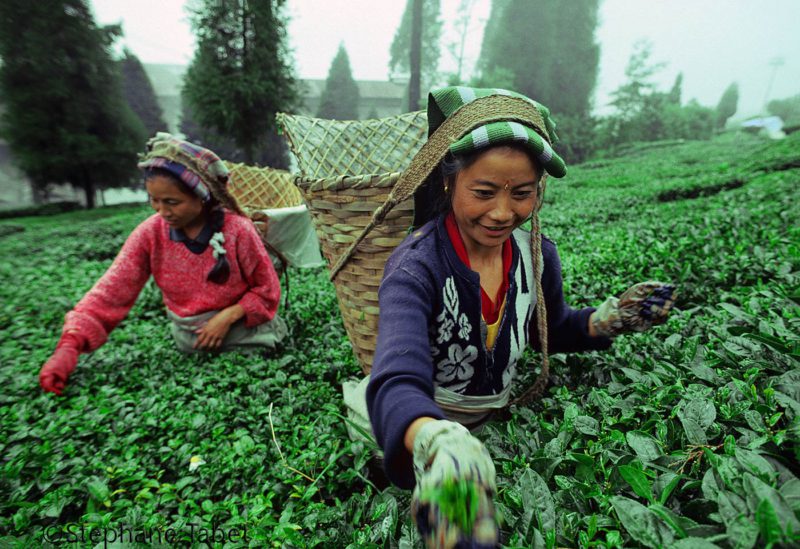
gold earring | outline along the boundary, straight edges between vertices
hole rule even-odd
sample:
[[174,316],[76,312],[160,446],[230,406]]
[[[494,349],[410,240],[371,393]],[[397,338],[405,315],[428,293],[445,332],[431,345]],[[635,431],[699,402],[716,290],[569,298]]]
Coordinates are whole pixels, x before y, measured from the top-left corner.
[[449,187],[448,183],[445,183],[444,186],[444,191],[446,195],[449,191]]

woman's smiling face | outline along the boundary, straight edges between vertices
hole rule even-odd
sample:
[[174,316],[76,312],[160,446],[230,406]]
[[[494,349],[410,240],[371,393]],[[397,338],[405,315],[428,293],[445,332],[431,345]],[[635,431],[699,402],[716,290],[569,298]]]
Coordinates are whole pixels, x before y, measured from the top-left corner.
[[510,236],[512,231],[530,216],[537,202],[537,186],[540,174],[529,155],[519,149],[506,146],[498,146],[489,149],[483,153],[468,167],[461,170],[456,174],[452,192],[452,210],[468,253],[484,254],[495,249],[499,252],[504,241]]

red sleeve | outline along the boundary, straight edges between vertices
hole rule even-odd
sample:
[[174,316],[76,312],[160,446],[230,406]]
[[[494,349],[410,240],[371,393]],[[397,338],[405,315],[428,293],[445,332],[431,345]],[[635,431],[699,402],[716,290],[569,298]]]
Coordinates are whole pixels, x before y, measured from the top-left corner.
[[91,289],[65,317],[64,332],[75,330],[86,339],[86,346],[82,351],[90,353],[105,343],[109,334],[128,313],[150,275],[150,251],[154,236],[147,221],[138,226],[128,238],[110,267]]
[[237,239],[237,258],[243,277],[249,288],[239,301],[245,312],[245,323],[247,327],[253,327],[271,320],[276,314],[280,299],[280,286],[278,277],[271,260],[253,224],[248,220],[244,220],[244,224]]

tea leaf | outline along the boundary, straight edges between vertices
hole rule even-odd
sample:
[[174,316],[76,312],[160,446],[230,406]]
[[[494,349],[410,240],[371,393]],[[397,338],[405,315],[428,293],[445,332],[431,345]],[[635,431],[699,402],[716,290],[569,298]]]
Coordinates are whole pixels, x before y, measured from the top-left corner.
[[588,416],[577,416],[574,421],[574,428],[578,433],[595,436],[599,434],[599,424],[596,419]]
[[626,434],[626,440],[628,444],[634,451],[640,459],[647,462],[654,461],[659,458],[662,454],[660,447],[654,438],[645,433],[637,431],[631,431]]
[[670,546],[674,541],[674,535],[672,530],[646,507],[633,500],[620,496],[612,496],[609,500],[628,534],[634,539],[645,546],[654,548],[666,546]]
[[87,490],[91,497],[95,500],[102,503],[108,500],[110,496],[110,491],[106,483],[99,479],[92,479],[87,484]]
[[719,546],[703,538],[691,537],[686,537],[686,538],[675,541],[672,547],[675,549],[719,549]]
[[769,501],[765,499],[758,504],[755,517],[760,532],[767,544],[773,544],[782,539],[782,529],[776,512]]
[[[531,469],[526,469],[520,477],[517,483],[517,488],[522,496],[523,508],[523,517],[535,517],[538,528],[543,534],[555,529],[556,522],[555,507],[553,498],[547,485],[539,474]],[[522,519],[527,521],[531,519],[529,519]]]
[[649,480],[641,469],[631,465],[623,465],[618,468],[621,475],[631,487],[637,495],[651,502],[653,501],[652,488],[651,484]]

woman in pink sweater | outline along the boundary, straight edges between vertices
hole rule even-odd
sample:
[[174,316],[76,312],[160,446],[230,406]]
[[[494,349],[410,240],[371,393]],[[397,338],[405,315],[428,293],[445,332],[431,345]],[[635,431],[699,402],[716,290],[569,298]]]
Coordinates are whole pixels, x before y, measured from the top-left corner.
[[230,350],[235,348],[274,347],[286,334],[285,322],[276,314],[280,298],[279,280],[265,247],[251,220],[246,217],[226,189],[228,171],[220,159],[211,151],[160,132],[148,142],[147,151],[138,165],[145,173],[145,186],[155,213],[139,225],[128,238],[110,268],[66,316],[61,338],[54,353],[41,369],[40,384],[44,390],[60,394],[77,363],[79,354],[91,352],[105,343],[109,334],[128,313],[150,275],[161,290],[178,348],[185,352]]

